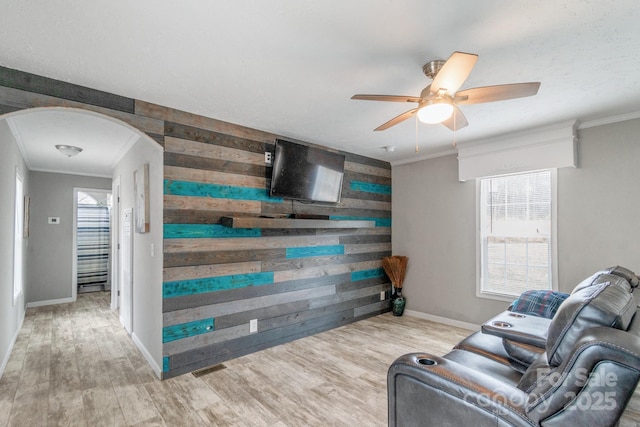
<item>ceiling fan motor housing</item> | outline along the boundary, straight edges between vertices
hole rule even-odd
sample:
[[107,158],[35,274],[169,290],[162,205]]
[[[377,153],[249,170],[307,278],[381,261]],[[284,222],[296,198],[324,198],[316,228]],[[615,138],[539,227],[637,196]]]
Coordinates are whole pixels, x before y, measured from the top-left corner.
[[447,61],[443,60],[432,60],[424,65],[422,69],[424,73],[428,78],[433,79],[437,74],[445,63]]

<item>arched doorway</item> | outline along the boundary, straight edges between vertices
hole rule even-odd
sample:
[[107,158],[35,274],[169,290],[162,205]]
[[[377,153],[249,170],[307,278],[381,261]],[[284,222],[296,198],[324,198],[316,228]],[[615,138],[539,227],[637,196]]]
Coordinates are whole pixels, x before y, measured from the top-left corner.
[[[134,162],[147,163],[144,153],[146,149],[160,154],[160,160],[155,160],[155,168],[162,174],[162,147],[146,135],[128,124],[110,116],[78,108],[46,107],[21,110],[0,117],[7,123],[12,132],[31,175],[37,178],[32,180],[38,197],[32,197],[31,212],[32,223],[29,249],[26,259],[26,270],[30,275],[28,283],[32,288],[27,291],[27,306],[45,305],[73,301],[77,294],[77,260],[70,247],[72,233],[66,233],[72,223],[73,195],[66,193],[66,188],[106,188],[115,194],[120,185],[131,187],[122,190],[125,196],[132,194],[132,170],[139,166]],[[133,292],[119,292],[120,263],[117,255],[120,231],[116,219],[111,242],[112,256],[111,267],[112,287],[111,308],[116,309],[124,305],[131,308],[132,314],[125,316],[132,319],[135,306],[130,300],[123,304],[121,298],[128,295],[133,299]],[[70,158],[63,155],[56,149],[56,145],[71,145],[80,147],[83,151],[78,155]],[[155,230],[153,239],[160,244],[162,240],[161,231]],[[113,211],[112,218],[118,219],[122,209],[118,203],[118,211]],[[58,194],[53,194],[52,188],[65,188]],[[52,218],[52,222],[42,222],[43,218]],[[59,206],[67,203],[69,211]],[[132,334],[134,328],[130,326],[126,329]],[[145,149],[135,149],[141,144]],[[102,187],[93,184],[100,181]]]

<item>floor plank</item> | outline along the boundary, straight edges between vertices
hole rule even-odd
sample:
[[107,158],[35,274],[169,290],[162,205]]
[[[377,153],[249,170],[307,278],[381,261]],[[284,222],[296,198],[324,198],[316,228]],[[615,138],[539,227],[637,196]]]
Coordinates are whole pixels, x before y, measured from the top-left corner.
[[[423,351],[442,355],[470,332],[465,330],[407,316],[395,317],[388,313],[232,360],[224,363],[224,367],[198,377],[188,374],[164,381],[158,380],[110,308],[110,293],[80,294],[75,303],[29,309],[0,383],[0,426],[223,426],[244,427],[257,426],[280,427],[316,426],[387,426],[386,372],[390,364],[402,354]],[[640,426],[640,394],[637,390],[620,426]]]

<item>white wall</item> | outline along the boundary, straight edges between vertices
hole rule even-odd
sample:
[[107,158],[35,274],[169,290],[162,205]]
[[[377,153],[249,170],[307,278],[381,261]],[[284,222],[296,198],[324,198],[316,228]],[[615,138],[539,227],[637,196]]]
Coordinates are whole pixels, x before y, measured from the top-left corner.
[[[135,171],[145,163],[149,163],[150,219],[150,232],[145,234],[133,233],[133,320],[132,337],[159,376],[162,364],[162,312],[163,224],[163,150],[158,144],[142,137],[116,166],[113,176],[114,181],[119,178],[121,187],[120,210],[117,214],[122,218],[122,211],[133,208],[135,213],[133,176]],[[151,245],[154,245],[154,257],[151,253]]]
[[[24,295],[13,305],[14,219],[15,181],[16,167],[20,170],[23,180],[25,195],[29,195],[30,189],[28,171],[22,157],[15,140],[5,120],[0,120],[0,147],[2,154],[0,158],[0,198],[3,202],[3,206],[0,210],[0,377],[4,371],[12,348],[22,323],[25,311],[25,302]],[[23,277],[25,278],[28,255],[26,250],[28,241],[24,239]]]
[[[73,229],[73,209],[74,187],[103,189],[111,190],[111,179],[54,173],[31,171],[29,174],[31,195],[29,261],[27,293],[27,303],[58,302],[69,301],[72,297]],[[48,217],[59,217],[61,222],[57,225],[48,224]]]
[[[506,308],[509,303],[476,297],[475,212],[475,181],[459,182],[456,155],[437,158],[393,167],[392,174],[393,253],[410,257],[403,293],[407,298],[407,309],[468,323],[479,324]],[[640,239],[640,181],[638,172],[640,119],[581,130],[579,134],[578,151],[578,168],[563,168],[558,170],[558,255],[559,289],[568,293],[581,280],[599,269],[618,264],[640,272],[640,253],[635,246]]]

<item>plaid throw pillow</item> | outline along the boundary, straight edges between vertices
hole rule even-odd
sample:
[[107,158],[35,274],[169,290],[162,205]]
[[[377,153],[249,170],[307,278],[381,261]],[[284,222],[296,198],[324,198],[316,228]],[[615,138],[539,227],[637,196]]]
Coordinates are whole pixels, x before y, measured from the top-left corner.
[[569,295],[569,294],[559,292],[542,290],[531,290],[527,291],[524,291],[511,305],[508,310],[515,312],[548,318],[553,318],[558,308]]

